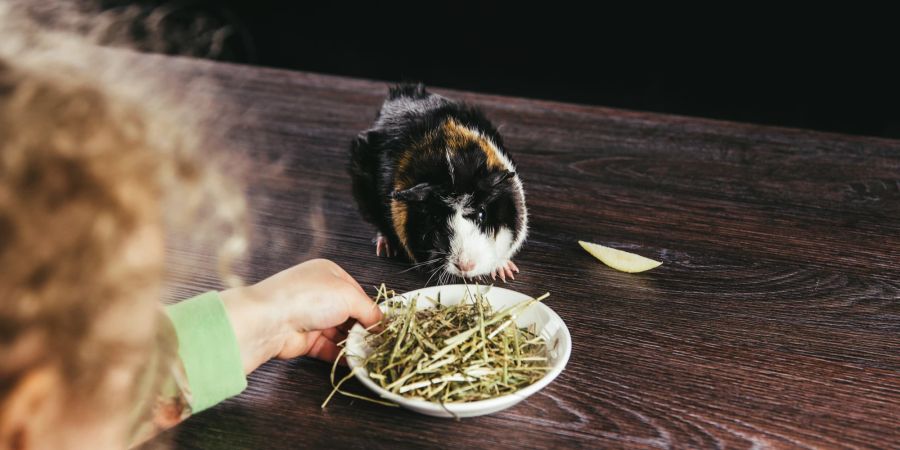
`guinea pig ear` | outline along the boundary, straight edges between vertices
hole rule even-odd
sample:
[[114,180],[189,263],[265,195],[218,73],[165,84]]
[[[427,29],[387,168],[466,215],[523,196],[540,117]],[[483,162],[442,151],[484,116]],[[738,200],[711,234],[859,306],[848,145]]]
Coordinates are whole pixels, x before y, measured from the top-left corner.
[[404,190],[396,190],[391,193],[391,198],[401,201],[410,202],[419,202],[425,200],[432,191],[433,190],[433,186],[427,183],[422,183]]
[[511,171],[507,170],[497,172],[493,173],[487,178],[487,182],[490,187],[495,187],[499,185],[508,179],[516,175],[516,172]]

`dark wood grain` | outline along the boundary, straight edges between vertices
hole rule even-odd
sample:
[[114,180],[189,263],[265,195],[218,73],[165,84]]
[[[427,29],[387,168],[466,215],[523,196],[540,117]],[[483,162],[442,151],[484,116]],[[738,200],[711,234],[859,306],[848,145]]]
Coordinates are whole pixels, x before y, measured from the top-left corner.
[[[835,447],[899,448],[900,436],[900,142],[492,96],[441,91],[481,105],[500,128],[516,160],[527,190],[531,214],[531,237],[516,261],[523,272],[509,287],[528,293],[553,292],[548,303],[565,321],[573,334],[573,353],[566,371],[550,386],[517,407],[489,416],[459,421],[443,420],[338,397],[324,412],[318,406],[329,391],[327,365],[313,360],[272,361],[251,375],[248,391],[194,417],[158,439],[174,441],[176,448],[433,447],[529,448],[668,447],[694,448]],[[219,83],[218,97],[242,106],[245,114],[228,136],[263,161],[277,161],[280,170],[261,173],[250,188],[256,248],[241,272],[252,282],[313,256],[334,259],[367,287],[385,281],[398,290],[419,289],[426,279],[399,262],[374,257],[373,229],[357,217],[344,168],[349,140],[370,123],[387,89],[382,83],[160,57],[160,67],[180,77],[209,76]],[[174,250],[168,302],[218,286],[208,253]],[[595,241],[661,259],[665,265],[642,275],[622,274],[605,267],[578,248],[577,239]]]

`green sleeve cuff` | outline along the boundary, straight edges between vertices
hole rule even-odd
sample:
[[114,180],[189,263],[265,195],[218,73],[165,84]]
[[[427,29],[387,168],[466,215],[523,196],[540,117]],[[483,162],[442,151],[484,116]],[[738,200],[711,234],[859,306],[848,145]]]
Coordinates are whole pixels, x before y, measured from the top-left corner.
[[191,393],[189,400],[193,413],[199,412],[243,391],[247,385],[237,341],[223,304],[217,292],[208,292],[167,307],[167,312],[174,326],[178,341],[178,352],[184,367]]

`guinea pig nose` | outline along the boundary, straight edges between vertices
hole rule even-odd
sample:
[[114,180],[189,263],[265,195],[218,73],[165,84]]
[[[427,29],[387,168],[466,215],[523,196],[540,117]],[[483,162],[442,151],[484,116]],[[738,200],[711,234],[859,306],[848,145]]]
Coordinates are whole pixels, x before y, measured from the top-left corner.
[[475,267],[475,263],[469,260],[458,260],[455,264],[456,268],[461,272],[467,272],[473,270]]

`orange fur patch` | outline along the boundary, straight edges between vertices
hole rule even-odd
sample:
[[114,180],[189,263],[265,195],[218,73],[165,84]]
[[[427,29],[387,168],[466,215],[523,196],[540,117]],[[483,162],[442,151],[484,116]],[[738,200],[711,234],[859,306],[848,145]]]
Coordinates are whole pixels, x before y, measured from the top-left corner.
[[399,239],[404,250],[411,260],[415,260],[414,256],[410,249],[406,232],[407,212],[407,207],[403,202],[396,200],[391,200],[391,208],[394,230]]
[[[410,177],[407,170],[413,158],[413,155],[418,152],[427,151],[431,148],[434,137],[434,133],[430,133],[421,141],[409,148],[405,149],[399,158],[395,175],[395,180],[394,189],[399,191],[407,189],[413,186],[414,181]],[[406,204],[400,201],[395,200],[391,200],[391,211],[394,230],[404,250],[411,260],[415,261],[414,256],[409,246],[406,228],[408,214]]]
[[460,124],[451,118],[444,123],[443,129],[449,148],[454,149],[461,148],[471,142],[475,142],[485,154],[486,158],[486,164],[488,168],[502,170],[505,168],[499,156],[499,150],[484,136]]

